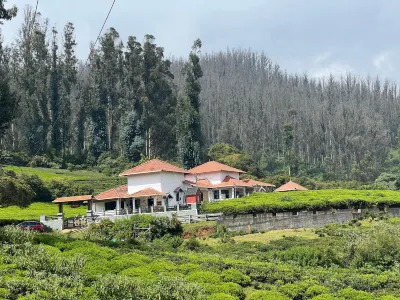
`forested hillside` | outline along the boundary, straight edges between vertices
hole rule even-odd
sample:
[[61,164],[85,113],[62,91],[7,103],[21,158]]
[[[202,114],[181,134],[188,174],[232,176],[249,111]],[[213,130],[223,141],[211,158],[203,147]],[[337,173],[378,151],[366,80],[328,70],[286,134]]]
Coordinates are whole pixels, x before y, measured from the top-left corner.
[[230,50],[209,54],[200,54],[201,42],[197,40],[192,50],[188,49],[188,58],[166,59],[162,45],[157,45],[155,37],[148,35],[121,41],[117,29],[111,28],[103,34],[87,60],[80,61],[74,52],[79,36],[75,36],[74,24],[67,23],[62,33],[52,27],[51,22],[28,8],[18,38],[10,45],[1,45],[0,52],[2,85],[8,86],[11,101],[2,107],[1,148],[9,152],[23,152],[30,156],[43,155],[76,165],[95,165],[101,154],[108,153],[114,157],[123,156],[129,162],[137,162],[144,156],[179,161],[186,166],[209,159],[206,151],[211,145],[221,142],[233,145],[249,156],[258,169],[255,175],[260,177],[278,173],[321,175],[326,179],[353,179],[372,182],[383,170],[397,171],[397,134],[399,122],[399,98],[395,83],[374,78],[362,78],[349,74],[341,78],[314,79],[306,75],[288,74],[264,54],[245,50]]

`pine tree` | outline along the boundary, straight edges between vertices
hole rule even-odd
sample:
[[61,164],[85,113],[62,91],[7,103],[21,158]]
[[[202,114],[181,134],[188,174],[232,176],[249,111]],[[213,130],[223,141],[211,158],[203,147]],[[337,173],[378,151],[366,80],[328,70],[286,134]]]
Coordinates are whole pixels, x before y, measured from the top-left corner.
[[189,169],[194,167],[201,163],[202,155],[202,137],[200,119],[200,99],[201,86],[199,80],[203,75],[202,68],[201,70],[199,55],[201,46],[202,46],[201,42],[198,38],[194,43],[189,56],[189,60],[183,70],[185,77],[185,83],[184,94],[179,99],[177,110],[177,135],[179,159],[185,168]]

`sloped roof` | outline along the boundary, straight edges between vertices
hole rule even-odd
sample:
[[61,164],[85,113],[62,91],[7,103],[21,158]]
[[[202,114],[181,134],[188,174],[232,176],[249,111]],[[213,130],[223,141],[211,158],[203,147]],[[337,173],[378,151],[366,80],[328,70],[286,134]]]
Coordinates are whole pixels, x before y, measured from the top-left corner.
[[116,199],[120,199],[129,198],[132,196],[128,195],[128,185],[123,185],[103,192],[95,196],[95,200],[99,200]]
[[120,174],[120,176],[127,176],[131,175],[149,173],[160,172],[164,171],[165,172],[186,173],[188,173],[188,171],[158,159],[153,159],[151,160],[146,162],[126,171]]
[[188,170],[189,173],[194,174],[200,174],[214,172],[222,171],[240,173],[245,173],[244,171],[237,169],[221,163],[214,161],[210,161],[208,162]]
[[166,195],[166,194],[154,189],[155,188],[146,188],[129,195],[131,196],[129,197],[135,197],[133,198],[141,197],[158,196],[162,196]]
[[64,197],[62,197],[58,198],[51,202],[56,203],[62,203],[77,202],[81,202],[88,201],[93,199],[93,196],[91,195],[84,195],[80,196]]
[[217,188],[220,187],[233,187],[237,186],[242,187],[252,187],[252,185],[242,180],[234,178],[230,176],[226,176],[224,180],[219,184],[214,184],[213,186]]
[[263,182],[254,180],[252,179],[244,179],[243,181],[247,183],[252,185],[253,186],[261,186],[274,187],[275,185],[268,183]]
[[280,187],[276,189],[275,188],[275,192],[295,191],[298,190],[308,190],[308,189],[292,181],[290,181]]

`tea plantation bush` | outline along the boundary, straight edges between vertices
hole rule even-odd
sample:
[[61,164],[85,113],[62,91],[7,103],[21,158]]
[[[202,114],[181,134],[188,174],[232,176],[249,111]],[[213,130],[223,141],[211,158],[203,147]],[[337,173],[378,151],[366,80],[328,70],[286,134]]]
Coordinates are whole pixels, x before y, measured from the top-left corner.
[[186,299],[190,300],[225,299],[253,300],[264,299],[327,300],[338,299],[343,300],[364,299],[393,300],[400,297],[400,260],[398,255],[400,230],[400,223],[387,220],[364,222],[360,226],[344,225],[337,227],[329,226],[320,230],[332,233],[340,229],[341,235],[330,234],[316,235],[314,239],[296,237],[284,237],[267,243],[249,242],[237,242],[233,244],[220,243],[205,245],[201,239],[196,241],[199,247],[192,251],[185,246],[179,225],[149,218],[139,218],[134,221],[143,224],[157,224],[153,239],[139,238],[134,242],[116,238],[116,229],[129,231],[129,225],[103,222],[84,232],[70,235],[53,233],[40,234],[22,230],[16,227],[0,227],[0,299],[55,299]]
[[241,198],[231,199],[228,201],[222,201],[205,203],[202,208],[204,212],[214,213],[221,212],[227,215],[273,212],[291,211],[312,210],[324,210],[332,208],[360,208],[371,207],[375,205],[387,206],[400,205],[400,193],[395,191],[383,190],[341,190],[320,190],[298,191],[281,193],[277,192],[269,193],[257,193]]

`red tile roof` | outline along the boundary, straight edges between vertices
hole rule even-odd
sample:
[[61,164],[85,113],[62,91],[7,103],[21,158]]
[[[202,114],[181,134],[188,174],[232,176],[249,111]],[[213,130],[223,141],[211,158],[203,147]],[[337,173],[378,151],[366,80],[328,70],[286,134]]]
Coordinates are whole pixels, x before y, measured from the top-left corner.
[[84,195],[80,196],[64,197],[62,197],[58,198],[51,202],[56,203],[64,203],[75,202],[79,202],[88,201],[93,199],[93,196],[91,195]]
[[252,185],[253,186],[260,186],[273,187],[276,186],[268,183],[267,183],[259,181],[258,181],[251,179],[244,179],[243,181]]
[[208,162],[193,168],[188,171],[189,173],[194,174],[200,174],[214,172],[222,171],[240,173],[245,173],[244,171],[237,169],[221,163],[215,161],[211,161],[209,162]]
[[236,179],[230,176],[226,176],[224,180],[220,183],[216,184],[212,184],[208,179],[199,179],[195,182],[187,180],[185,182],[198,187],[201,188],[209,188],[209,189],[225,187],[236,187],[234,186],[243,187],[252,187],[254,186],[242,180]]
[[137,174],[149,173],[158,172],[163,172],[161,171],[167,172],[184,173],[188,173],[188,171],[173,165],[165,162],[158,159],[153,159],[151,160],[146,162],[135,167],[120,174],[120,176],[127,176]]
[[252,185],[245,182],[241,180],[237,179],[234,178],[230,176],[226,176],[224,180],[219,184],[215,184],[214,187],[218,188],[219,187],[233,187],[237,186],[242,187],[253,187]]
[[129,198],[132,196],[128,195],[128,187],[127,185],[123,185],[103,192],[95,196],[95,200],[99,200],[118,199],[122,199]]
[[130,194],[130,197],[138,198],[139,197],[159,196],[163,196],[166,194],[164,193],[163,193],[154,189],[155,188],[146,188],[144,189],[139,191],[132,194]]
[[292,181],[289,181],[289,182],[276,189],[275,188],[275,192],[295,191],[298,190],[308,190],[308,189]]

